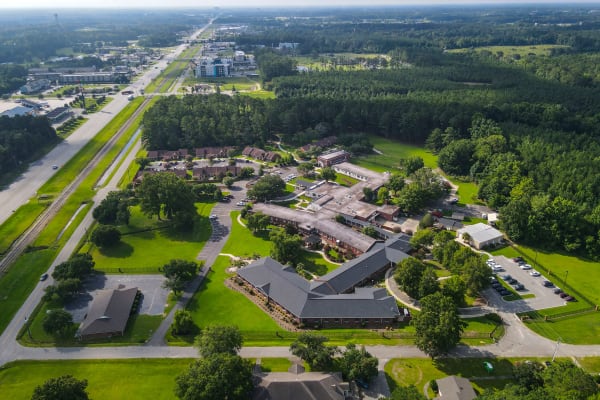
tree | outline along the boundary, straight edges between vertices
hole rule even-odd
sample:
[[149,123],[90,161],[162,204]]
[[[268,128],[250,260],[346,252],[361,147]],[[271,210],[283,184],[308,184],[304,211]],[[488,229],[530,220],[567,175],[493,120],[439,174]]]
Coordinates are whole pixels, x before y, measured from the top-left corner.
[[172,219],[175,214],[183,212],[187,215],[196,215],[196,209],[194,205],[195,198],[191,187],[173,173],[169,172],[150,175],[148,174],[144,175],[142,182],[136,189],[136,194],[140,201],[141,212],[150,217],[156,216],[160,219],[161,213],[168,219]]
[[266,175],[261,177],[248,192],[248,197],[261,201],[265,201],[282,196],[285,192],[286,183],[277,175]]
[[412,323],[415,327],[416,340],[415,341],[418,348],[427,354],[433,359],[447,353],[451,349],[460,341],[461,334],[465,325],[459,318],[458,311],[456,306],[451,298],[437,292],[421,299],[421,312],[413,317]]
[[454,303],[458,306],[462,306],[466,304],[465,303],[466,285],[461,277],[454,275],[449,278],[444,280],[442,283],[441,291],[443,295],[452,298]]
[[378,235],[377,232],[373,226],[369,225],[367,225],[362,228],[361,232],[365,235],[369,236],[373,238],[377,238]]
[[312,163],[308,162],[303,162],[305,163],[301,163],[297,166],[297,170],[305,177],[308,177],[312,172],[314,170],[314,166]]
[[241,333],[237,327],[229,326],[209,326],[204,329],[201,334],[196,337],[195,344],[199,349],[200,357],[207,357],[219,354],[223,354],[236,355],[241,348],[243,341]]
[[64,336],[72,330],[73,324],[73,319],[71,314],[61,309],[53,310],[46,313],[43,320],[42,327],[45,332],[54,336],[60,337]]
[[434,221],[433,217],[431,213],[426,213],[420,221],[419,223],[419,227],[420,229],[425,228],[433,227]]
[[552,393],[556,399],[563,400],[571,399],[576,400],[584,400],[598,393],[598,387],[593,377],[580,368],[568,361],[559,361],[553,363],[543,371],[542,375],[544,382],[544,386],[548,393]]
[[473,160],[473,155],[475,150],[473,141],[465,139],[459,139],[461,140],[452,141],[439,152],[438,161],[438,166],[446,173],[457,176],[468,176]]
[[331,181],[335,181],[337,178],[337,173],[330,167],[325,167],[321,169],[321,178],[328,182]]
[[431,294],[438,292],[440,288],[435,270],[432,267],[428,266],[423,270],[419,285],[419,298],[422,298]]
[[92,243],[101,248],[104,248],[114,246],[120,242],[121,237],[121,233],[116,227],[108,225],[100,225],[92,232],[91,239],[90,237]]
[[125,191],[120,192],[112,191],[107,195],[93,211],[93,216],[100,224],[128,224],[130,218],[129,203],[127,199],[128,195]]
[[176,294],[182,291],[188,283],[195,278],[198,270],[198,265],[196,262],[177,259],[173,259],[162,267],[164,276],[168,279],[164,282],[164,287],[171,290]]
[[139,166],[142,171],[144,170],[146,166],[150,164],[151,160],[145,157],[139,157],[135,159],[136,162]]
[[247,216],[246,226],[254,233],[263,230],[267,229],[270,223],[270,216],[266,215],[261,212],[257,212]]
[[383,399],[385,400],[428,400],[413,384],[409,386],[400,386],[396,387],[392,393],[390,398]]
[[370,382],[378,373],[378,359],[367,352],[363,345],[359,350],[355,344],[348,344],[345,351],[344,351],[339,359],[339,365],[345,380],[349,381],[360,380],[364,382]]
[[410,240],[410,244],[415,248],[422,248],[431,246],[433,243],[435,232],[430,229],[420,229],[414,233]]
[[461,271],[461,276],[465,283],[468,292],[472,295],[477,295],[483,289],[490,285],[490,279],[492,275],[492,272],[479,255],[473,252],[473,256],[464,262]]
[[363,189],[363,193],[364,199],[366,202],[371,202],[375,200],[375,193],[372,189],[368,187],[364,187]]
[[283,228],[273,228],[269,234],[269,238],[272,242],[271,257],[283,264],[290,263],[294,266],[301,256],[303,240],[299,235],[288,235]]
[[395,271],[394,277],[400,288],[410,296],[415,299],[420,299],[420,284],[425,266],[422,262],[413,257],[409,257],[401,261],[396,272]]
[[193,320],[190,312],[186,310],[177,310],[174,315],[174,319],[171,327],[171,331],[176,335],[186,335],[194,332],[197,328]]
[[45,293],[43,299],[46,301],[52,301],[56,300],[64,303],[74,298],[78,294],[80,290],[82,285],[80,279],[76,278],[68,278],[70,279],[61,280],[57,281],[57,284],[48,286],[44,289]]
[[93,268],[95,264],[90,254],[84,253],[78,253],[70,258],[70,259],[56,266],[51,276],[56,280],[65,280],[71,278],[76,278],[82,280],[93,271]]
[[399,192],[405,185],[405,181],[403,176],[397,173],[393,173],[390,177],[387,183],[386,182],[386,187],[391,191],[395,193]]
[[215,399],[244,400],[249,399],[254,388],[252,377],[252,363],[248,360],[244,359],[239,356],[226,353],[217,353],[193,362],[188,369],[176,378],[175,395],[182,400],[211,400]]
[[291,353],[309,364],[312,370],[326,370],[331,364],[332,360],[337,348],[333,346],[328,346],[324,344],[329,340],[326,336],[319,335],[311,333],[305,332],[299,335],[295,341],[291,344],[290,349]]
[[227,188],[231,188],[235,182],[235,178],[227,176],[228,177],[223,178],[223,183]]
[[410,175],[419,169],[423,168],[425,166],[424,163],[424,159],[419,156],[412,156],[410,157],[405,159],[401,159],[400,161],[400,165],[405,171],[407,175]]
[[62,376],[48,379],[44,384],[35,388],[31,400],[88,400],[89,398],[86,390],[88,383],[86,379],[79,380],[70,375],[64,375]]

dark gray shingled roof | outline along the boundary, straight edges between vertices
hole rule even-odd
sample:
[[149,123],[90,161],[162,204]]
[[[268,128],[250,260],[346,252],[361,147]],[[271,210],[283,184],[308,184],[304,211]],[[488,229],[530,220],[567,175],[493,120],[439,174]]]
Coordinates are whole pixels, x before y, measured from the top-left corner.
[[411,249],[406,235],[400,235],[383,242],[375,243],[369,251],[354,259],[344,264],[338,268],[322,277],[311,285],[312,290],[325,294],[333,294],[342,293],[350,289],[370,276],[385,268],[391,263],[396,263],[410,256],[405,253]]
[[352,261],[344,264],[334,271],[311,283],[299,276],[292,267],[282,265],[269,257],[261,259],[238,271],[238,275],[263,292],[298,318],[393,318],[399,315],[398,307],[393,297],[389,296],[385,289],[368,287],[356,288],[353,293],[344,293],[373,274],[387,267],[390,262],[396,263],[409,256],[401,250],[408,245],[408,237],[401,235],[384,242],[376,243],[373,249]]
[[79,332],[82,337],[101,334],[119,334],[124,332],[129,318],[131,309],[137,293],[138,288],[136,287],[107,290],[102,290],[98,292],[91,305],[84,320],[79,327]]

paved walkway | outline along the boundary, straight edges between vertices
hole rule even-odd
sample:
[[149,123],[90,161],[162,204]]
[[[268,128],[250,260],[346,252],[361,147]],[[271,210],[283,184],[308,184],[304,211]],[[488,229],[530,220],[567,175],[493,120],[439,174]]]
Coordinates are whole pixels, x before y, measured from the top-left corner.
[[246,186],[242,183],[239,183],[240,190],[230,192],[235,197],[228,203],[217,203],[213,208],[211,214],[218,218],[211,219],[211,236],[197,256],[197,260],[204,262],[204,266],[194,280],[190,283],[173,308],[161,323],[159,327],[153,334],[146,346],[158,346],[165,345],[165,337],[172,323],[176,311],[184,309],[198,289],[206,276],[209,272],[216,259],[220,254],[222,249],[227,241],[232,225],[230,214],[235,208],[236,201],[245,197],[246,189],[240,189]]

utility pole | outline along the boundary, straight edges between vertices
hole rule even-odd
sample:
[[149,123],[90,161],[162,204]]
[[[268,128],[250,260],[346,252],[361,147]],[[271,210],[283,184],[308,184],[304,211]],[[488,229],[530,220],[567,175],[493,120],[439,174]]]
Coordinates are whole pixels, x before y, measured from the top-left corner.
[[564,285],[567,286],[567,284],[568,272],[569,272],[568,269],[565,273]]
[[28,323],[28,318],[26,315],[25,319],[25,323],[27,327],[27,329],[28,335],[30,340],[33,340],[32,335],[30,329],[30,325]]

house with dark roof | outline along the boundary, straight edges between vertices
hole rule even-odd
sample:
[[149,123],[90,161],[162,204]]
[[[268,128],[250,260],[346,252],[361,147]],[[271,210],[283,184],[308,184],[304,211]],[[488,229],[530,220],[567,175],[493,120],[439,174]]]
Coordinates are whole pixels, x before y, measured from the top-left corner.
[[343,382],[341,373],[305,372],[304,368],[298,364],[293,364],[287,372],[268,373],[266,374],[262,373],[254,374],[258,381],[251,400],[305,400],[309,399],[328,400],[350,400],[355,399],[350,390],[350,386],[347,382]]
[[66,107],[58,107],[46,114],[46,116],[50,121],[52,123],[57,123],[67,118],[72,115],[73,115],[73,113],[70,108]]
[[99,291],[92,302],[86,315],[78,330],[78,336],[83,340],[103,338],[107,338],[115,336],[123,336],[132,308],[135,299],[138,291],[137,287],[126,288],[121,285],[118,289],[104,290]]
[[322,154],[317,157],[317,162],[320,167],[330,167],[330,166],[348,161],[350,157],[350,154],[344,150],[335,151]]
[[395,238],[387,241],[377,243],[374,249],[351,261],[344,264],[332,272],[310,282],[298,275],[293,267],[283,265],[269,257],[263,258],[237,271],[237,276],[245,284],[253,288],[264,301],[279,308],[297,322],[308,325],[352,327],[359,326],[373,326],[380,327],[387,326],[395,322],[402,316],[394,298],[388,295],[386,289],[371,287],[361,287],[381,277],[390,266],[410,256],[403,251],[410,245],[401,238]]
[[445,378],[436,380],[438,387],[438,392],[439,396],[434,399],[436,400],[474,400],[477,396],[469,380],[465,378],[456,376],[449,376]]

